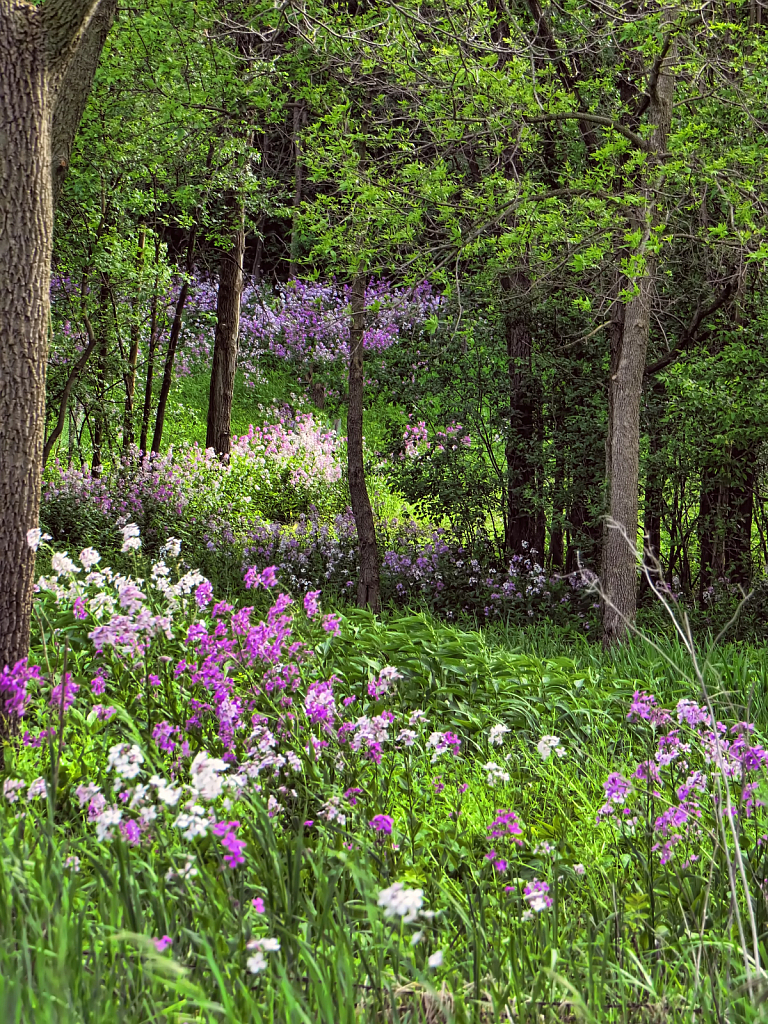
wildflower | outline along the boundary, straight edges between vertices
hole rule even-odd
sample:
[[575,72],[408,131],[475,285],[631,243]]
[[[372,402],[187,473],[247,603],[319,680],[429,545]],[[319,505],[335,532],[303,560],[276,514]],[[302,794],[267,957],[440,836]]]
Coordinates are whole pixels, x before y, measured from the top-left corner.
[[206,800],[213,800],[221,794],[222,788],[222,781],[218,774],[226,771],[228,766],[222,759],[212,758],[204,751],[200,751],[195,757],[190,767],[192,784],[199,796]]
[[489,729],[488,741],[490,745],[501,745],[504,741],[504,735],[511,730],[503,724],[499,723],[492,726],[490,730]]
[[410,747],[414,745],[417,734],[413,729],[401,729],[397,736],[397,740],[405,746]]
[[305,612],[309,618],[312,618],[318,614],[319,610],[318,598],[319,598],[321,592],[318,590],[314,591],[310,591],[305,594],[303,604]]
[[47,788],[46,783],[43,777],[37,777],[30,785],[27,791],[27,800],[32,800],[37,798],[46,796],[47,792]]
[[133,779],[139,774],[144,758],[139,746],[122,743],[111,746],[108,756],[108,762],[111,768],[120,776],[126,779]]
[[91,782],[77,787],[75,791],[79,804],[81,808],[87,803],[88,803],[99,793],[100,787]]
[[205,580],[198,585],[195,591],[195,602],[200,609],[205,608],[213,600],[213,587],[209,580]]
[[71,675],[67,673],[63,684],[56,684],[52,689],[49,701],[49,706],[55,709],[60,709],[66,712],[71,707],[75,700],[75,696],[79,690],[79,685],[71,681]]
[[28,545],[35,553],[38,549],[42,539],[42,530],[38,527],[27,530],[26,539]]
[[401,673],[395,668],[389,666],[382,669],[379,674],[378,678],[368,683],[368,695],[376,699],[388,692],[391,687],[397,680],[402,679]]
[[556,753],[560,757],[564,757],[566,753],[565,749],[560,743],[559,737],[552,735],[546,735],[541,737],[537,744],[537,750],[544,761],[548,760],[552,753]]
[[548,895],[549,887],[547,883],[534,878],[524,889],[524,898],[532,912],[539,913],[552,906],[552,898]]
[[275,817],[283,811],[284,807],[276,799],[274,795],[270,795],[268,800],[267,809],[268,817],[272,818]]
[[75,855],[69,855],[64,862],[64,870],[70,870],[74,873],[79,872],[81,862],[79,856]]
[[576,875],[581,876],[585,875],[586,869],[584,865],[580,863],[573,865],[573,869]]
[[22,718],[30,698],[27,688],[28,682],[40,682],[40,668],[28,665],[27,658],[22,658],[11,667],[6,665],[0,672],[0,714],[10,717]]
[[101,842],[112,837],[113,833],[113,827],[119,824],[122,818],[123,811],[118,808],[113,806],[111,807],[106,807],[95,817],[97,839]]
[[280,948],[280,943],[278,939],[271,937],[266,938],[249,940],[246,949],[254,951],[254,955],[248,958],[247,963],[247,967],[250,973],[258,973],[266,969],[267,965],[267,961],[264,955],[265,952],[277,952]]
[[431,760],[433,764],[443,753],[449,750],[454,756],[458,756],[461,741],[455,733],[448,731],[444,732],[433,732],[428,739],[428,745],[432,747],[434,751]]
[[384,916],[388,918],[399,916],[407,923],[415,921],[423,904],[423,889],[407,889],[402,882],[396,882],[389,887],[380,891],[377,904],[384,909]]
[[247,959],[246,963],[248,971],[253,974],[257,974],[266,969],[268,965],[263,953],[259,949],[252,956]]
[[134,846],[139,843],[141,835],[138,823],[132,819],[122,819],[119,824],[119,831],[122,837],[129,845]]
[[5,798],[9,803],[13,803],[17,802],[20,792],[25,788],[25,781],[20,779],[7,778],[4,782],[3,787],[3,794]]
[[177,816],[174,822],[174,826],[180,829],[185,839],[190,842],[198,836],[206,835],[210,822],[204,815],[204,809],[198,805],[193,805],[189,813],[183,813]]
[[632,788],[630,782],[619,773],[614,772],[609,775],[607,780],[603,784],[607,800],[616,804],[621,804],[631,792]]
[[340,634],[340,619],[337,615],[329,614],[324,616],[321,623],[324,631],[337,636]]
[[660,725],[666,724],[672,721],[670,714],[664,709],[658,707],[656,699],[653,695],[640,691],[635,691],[627,717],[630,722],[647,721],[654,727]]
[[167,935],[163,935],[161,938],[155,939],[154,938],[153,943],[158,953],[162,953],[171,945],[173,940]]
[[224,861],[231,870],[245,862],[242,852],[248,843],[240,839],[234,834],[240,826],[240,821],[223,821],[215,824],[212,829],[213,834],[221,838],[222,847],[228,851],[224,857]]
[[80,552],[79,560],[83,566],[87,571],[91,569],[100,561],[101,557],[98,551],[91,547],[87,547]]
[[393,823],[393,818],[390,816],[385,814],[376,815],[376,816],[367,823],[372,830],[390,835],[392,833]]
[[257,913],[261,914],[265,912],[265,905],[264,901],[262,897],[256,897],[251,900],[251,903]]
[[409,717],[409,726],[413,727],[423,721],[428,721],[425,711],[418,709],[412,712]]
[[72,575],[81,571],[70,558],[64,553],[57,552],[52,556],[51,565],[52,572],[58,577],[60,575]]
[[160,554],[163,558],[166,557],[176,558],[179,556],[182,544],[181,540],[171,536],[166,543],[160,548]]
[[129,523],[121,529],[123,540],[123,544],[121,548],[121,552],[125,553],[132,550],[139,550],[141,546],[140,531],[138,526],[134,523]]
[[428,967],[434,969],[438,968],[442,965],[443,961],[443,954],[442,950],[438,950],[429,957],[427,961]]
[[510,777],[508,772],[504,771],[499,765],[494,762],[489,762],[482,766],[486,774],[486,782],[489,787],[493,787],[498,783],[504,783],[509,782]]
[[512,841],[518,845],[522,845],[522,840],[516,837],[522,835],[522,829],[515,813],[511,811],[501,809],[497,809],[496,813],[496,817],[492,823],[488,828],[490,835],[495,838],[512,838]]

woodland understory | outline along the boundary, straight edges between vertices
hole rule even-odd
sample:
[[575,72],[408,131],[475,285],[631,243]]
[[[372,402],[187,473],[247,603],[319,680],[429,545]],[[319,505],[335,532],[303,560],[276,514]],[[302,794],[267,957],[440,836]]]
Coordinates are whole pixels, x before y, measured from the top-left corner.
[[735,1024],[763,1020],[768,1004],[768,275],[768,14],[760,1],[625,2],[285,0],[0,0],[0,1019],[18,1024],[244,1024],[248,1022],[554,1022]]

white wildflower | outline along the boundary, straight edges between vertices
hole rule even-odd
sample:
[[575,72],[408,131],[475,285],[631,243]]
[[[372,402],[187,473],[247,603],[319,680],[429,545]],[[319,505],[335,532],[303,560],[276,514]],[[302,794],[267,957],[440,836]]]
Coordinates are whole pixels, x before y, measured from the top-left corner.
[[494,787],[496,784],[509,782],[510,777],[508,772],[504,771],[501,766],[494,762],[489,762],[482,766],[485,773],[486,771],[486,782],[489,787]]
[[546,761],[554,751],[560,757],[564,757],[566,753],[565,748],[560,744],[560,740],[558,736],[550,735],[546,735],[541,737],[537,744],[537,749],[542,759]]
[[438,950],[429,957],[427,963],[429,967],[434,969],[440,967],[443,962],[443,954],[442,950]]
[[494,745],[500,745],[503,743],[505,734],[511,730],[508,727],[501,723],[493,725],[489,731],[488,740],[489,744]]
[[89,570],[100,561],[101,556],[93,547],[88,547],[80,551],[79,560],[85,569]]
[[423,889],[407,889],[402,882],[396,882],[391,886],[380,891],[377,904],[384,909],[384,916],[389,918],[399,916],[407,923],[415,921],[423,904]]

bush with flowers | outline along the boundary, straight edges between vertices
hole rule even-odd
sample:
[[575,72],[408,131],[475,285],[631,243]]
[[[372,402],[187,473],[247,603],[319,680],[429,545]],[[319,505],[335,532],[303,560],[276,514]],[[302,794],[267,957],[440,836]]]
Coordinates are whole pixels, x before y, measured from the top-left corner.
[[[726,710],[728,686],[702,700],[672,672],[655,680],[656,693],[678,694],[673,711],[635,685],[610,658],[582,666],[564,656],[540,660],[419,615],[380,623],[365,613],[334,613],[318,590],[296,599],[281,586],[282,569],[262,561],[245,572],[246,605],[227,603],[201,573],[182,564],[182,543],[173,537],[148,561],[141,531],[130,522],[117,541],[132,571],[117,571],[91,546],[76,556],[51,550],[50,571],[38,581],[32,655],[0,673],[0,707],[5,733],[0,812],[0,1007],[5,1019],[36,1020],[369,1020],[563,1019],[575,1013],[611,1021],[615,1005],[682,1020],[716,1020],[726,1004],[736,1020],[749,1019],[766,929],[765,748],[747,715],[720,722],[715,708]],[[30,544],[45,545],[41,531],[31,532]]]

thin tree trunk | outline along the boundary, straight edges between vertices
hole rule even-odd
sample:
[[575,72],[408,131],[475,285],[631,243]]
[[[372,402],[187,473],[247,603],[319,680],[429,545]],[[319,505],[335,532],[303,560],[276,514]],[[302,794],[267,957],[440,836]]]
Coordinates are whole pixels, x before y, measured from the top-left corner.
[[[45,422],[45,383],[47,362],[55,177],[57,190],[66,168],[72,143],[92,81],[103,40],[114,13],[113,0],[47,0],[43,7],[0,0],[0,265],[0,668],[26,656],[29,641],[35,556],[27,541],[28,531],[38,526]],[[0,738],[8,725],[0,722]]]
[[[138,360],[140,335],[138,317],[139,301],[137,297],[133,302],[133,316],[131,326],[131,346],[129,351],[128,364],[124,378],[126,393],[123,422],[123,449],[126,453],[134,442],[134,400],[137,364]],[[140,231],[138,260],[140,268],[143,262],[145,239],[145,231],[143,227]]]
[[733,444],[730,458],[730,482],[728,494],[728,515],[726,520],[724,542],[725,572],[731,582],[741,585],[745,590],[750,587],[752,579],[752,532],[754,495],[757,467],[757,451],[755,445],[739,445]]
[[[69,409],[69,399],[73,388],[93,352],[98,345],[98,341],[88,317],[84,315],[84,322],[89,341],[87,348],[81,355],[69,375],[60,401],[58,417],[56,424],[44,446],[43,453],[43,468],[45,467],[52,450],[62,433]],[[70,426],[70,452],[72,451],[72,435]],[[72,457],[70,453],[69,462],[71,465]]]
[[92,472],[95,477],[100,475],[103,462],[102,457],[102,451],[106,427],[106,363],[109,337],[107,322],[107,308],[110,295],[108,278],[104,274],[99,297],[98,320],[98,352],[97,407],[95,413],[95,429],[92,439]]
[[189,281],[194,265],[194,252],[197,228],[196,222],[190,230],[187,252],[186,267],[186,273],[176,305],[166,355],[163,378],[159,397],[151,449],[153,455],[159,453],[164,427],[165,413],[172,383],[174,362],[182,325],[182,317],[189,289]]
[[139,447],[142,454],[146,454],[149,424],[152,401],[155,355],[157,343],[157,314],[158,296],[157,292],[158,280],[156,276],[154,290],[151,302],[150,321],[150,331],[147,352],[146,378]]
[[[622,639],[635,618],[637,597],[637,551],[640,423],[640,408],[650,327],[651,305],[657,258],[648,244],[657,219],[653,184],[649,181],[645,189],[645,202],[641,220],[634,227],[641,226],[643,235],[640,253],[645,259],[645,267],[635,285],[635,293],[625,306],[623,329],[609,384],[609,429],[606,455],[609,514],[603,552],[603,639],[606,646]],[[650,115],[654,127],[648,174],[659,174],[658,155],[664,151],[670,130],[675,83],[668,64],[676,58],[676,48],[673,42],[651,92]]]
[[661,534],[665,469],[661,459],[662,445],[661,425],[660,420],[664,394],[663,386],[655,378],[650,389],[648,411],[649,449],[644,494],[644,560],[645,570],[641,579],[641,594],[649,588],[648,575],[652,580],[660,581],[665,577],[661,565]]
[[351,294],[352,316],[350,337],[349,390],[347,427],[348,473],[351,502],[358,537],[359,553],[359,572],[357,602],[360,608],[369,608],[377,614],[381,608],[379,568],[379,556],[373,514],[365,478],[363,447],[363,410],[364,406],[363,339],[365,324],[365,275],[358,271],[353,281]]
[[220,457],[229,455],[231,443],[231,414],[238,349],[238,341],[243,283],[243,260],[245,243],[244,222],[244,206],[242,200],[232,192],[227,201],[232,219],[232,243],[229,251],[221,253],[217,302],[217,321],[211,372],[207,421],[206,448],[213,448]]

